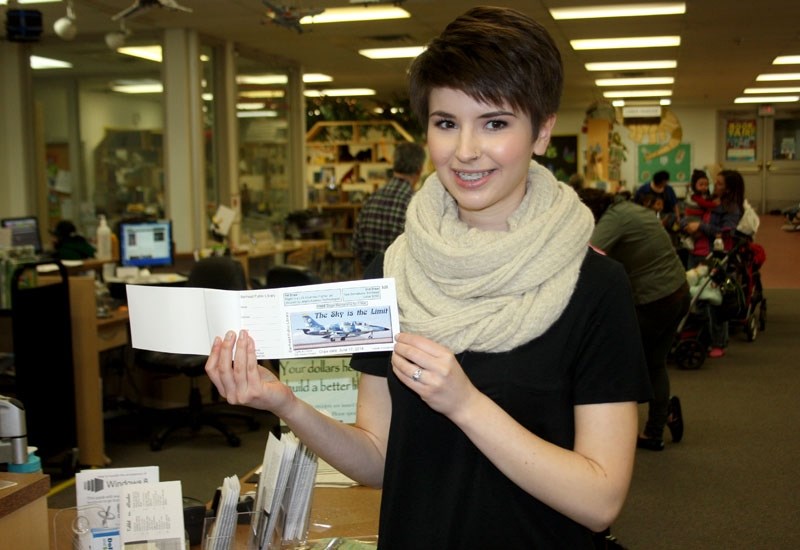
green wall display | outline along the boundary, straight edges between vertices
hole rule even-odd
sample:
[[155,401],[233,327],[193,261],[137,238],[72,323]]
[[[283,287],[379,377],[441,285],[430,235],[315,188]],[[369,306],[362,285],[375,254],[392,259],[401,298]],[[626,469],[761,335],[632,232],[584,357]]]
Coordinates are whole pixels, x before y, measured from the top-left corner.
[[648,155],[664,146],[660,144],[638,145],[638,165],[637,175],[639,184],[650,181],[657,171],[666,170],[670,175],[670,183],[689,183],[691,176],[691,146],[685,143],[681,143],[665,154],[656,157],[651,160],[646,160]]

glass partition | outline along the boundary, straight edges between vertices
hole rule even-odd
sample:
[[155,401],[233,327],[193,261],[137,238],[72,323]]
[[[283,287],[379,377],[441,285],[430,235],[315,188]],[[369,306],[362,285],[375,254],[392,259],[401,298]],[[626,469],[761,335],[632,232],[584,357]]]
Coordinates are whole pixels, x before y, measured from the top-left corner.
[[288,159],[289,151],[289,126],[287,116],[289,105],[287,90],[288,78],[286,69],[270,67],[255,61],[240,59],[237,77],[238,95],[237,114],[239,133],[239,175],[238,190],[242,219],[242,239],[256,240],[258,234],[269,232],[273,238],[283,239],[285,219],[289,212],[289,196],[290,174]]

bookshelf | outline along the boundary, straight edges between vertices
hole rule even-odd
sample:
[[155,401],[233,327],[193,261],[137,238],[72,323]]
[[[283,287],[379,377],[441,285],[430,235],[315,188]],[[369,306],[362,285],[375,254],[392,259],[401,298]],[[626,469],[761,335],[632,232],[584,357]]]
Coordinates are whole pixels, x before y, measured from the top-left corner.
[[306,178],[309,205],[321,211],[330,221],[331,257],[332,261],[331,276],[334,281],[350,280],[360,278],[363,266],[359,266],[352,251],[353,230],[362,203],[374,190],[385,182],[391,168],[396,144],[405,141],[413,141],[413,137],[395,121],[382,121],[318,121],[306,134],[307,171]]

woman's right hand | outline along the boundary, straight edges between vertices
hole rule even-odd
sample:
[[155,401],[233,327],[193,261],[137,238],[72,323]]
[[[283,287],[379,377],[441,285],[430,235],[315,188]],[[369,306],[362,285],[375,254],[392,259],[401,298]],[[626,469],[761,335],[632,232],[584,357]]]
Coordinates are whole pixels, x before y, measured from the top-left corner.
[[216,337],[204,369],[222,397],[226,399],[228,403],[236,405],[246,405],[254,408],[271,411],[279,416],[293,401],[294,395],[289,387],[284,384],[268,369],[259,365],[256,358],[255,343],[246,331],[242,330],[237,338],[233,331],[227,332],[224,339]]

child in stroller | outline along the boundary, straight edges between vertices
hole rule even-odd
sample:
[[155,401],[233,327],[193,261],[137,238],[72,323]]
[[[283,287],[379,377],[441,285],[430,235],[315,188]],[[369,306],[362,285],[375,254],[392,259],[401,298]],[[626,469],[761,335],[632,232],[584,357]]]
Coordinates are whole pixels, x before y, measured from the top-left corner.
[[692,297],[690,310],[678,326],[672,356],[677,366],[682,369],[699,369],[704,362],[710,345],[714,319],[729,322],[729,327],[733,330],[740,328],[744,330],[747,340],[751,342],[755,340],[759,331],[766,329],[766,304],[759,269],[766,259],[764,248],[753,242],[750,236],[736,232],[734,244],[728,253],[711,252],[699,266],[686,271]]

